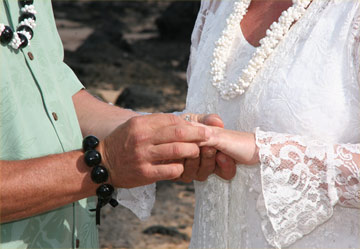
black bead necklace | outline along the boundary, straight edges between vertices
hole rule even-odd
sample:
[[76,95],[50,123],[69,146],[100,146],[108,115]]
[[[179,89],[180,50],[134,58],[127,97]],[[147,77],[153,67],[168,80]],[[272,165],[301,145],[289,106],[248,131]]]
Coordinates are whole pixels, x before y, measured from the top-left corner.
[[0,41],[2,45],[7,45],[15,50],[24,48],[30,44],[30,40],[32,39],[34,34],[33,29],[37,25],[35,24],[36,18],[35,16],[36,12],[33,4],[34,0],[19,0],[19,4],[21,8],[21,14],[19,18],[19,23],[16,29],[16,32],[13,31],[11,27],[0,23]]

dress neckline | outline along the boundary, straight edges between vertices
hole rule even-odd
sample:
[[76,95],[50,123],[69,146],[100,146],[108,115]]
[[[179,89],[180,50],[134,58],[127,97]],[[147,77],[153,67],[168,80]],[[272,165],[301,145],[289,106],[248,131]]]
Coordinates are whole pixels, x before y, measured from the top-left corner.
[[240,23],[239,26],[239,35],[244,42],[247,46],[252,48],[255,49],[259,47],[261,46],[255,46],[250,43],[246,38],[244,34]]
[[[256,46],[252,45],[246,38],[243,32],[242,26],[241,25],[241,21],[239,24],[239,31],[241,38],[242,39],[244,40],[247,45],[247,46],[251,47],[255,49],[259,48],[262,45]],[[295,21],[291,26],[288,32],[292,32],[290,31],[292,30],[294,25],[295,25],[300,21],[301,21],[302,18],[303,20],[303,16],[300,20]],[[311,2],[308,7],[305,9],[308,9],[312,4]],[[276,21],[273,22],[278,22],[278,20],[277,18]],[[284,38],[285,40],[285,37]]]

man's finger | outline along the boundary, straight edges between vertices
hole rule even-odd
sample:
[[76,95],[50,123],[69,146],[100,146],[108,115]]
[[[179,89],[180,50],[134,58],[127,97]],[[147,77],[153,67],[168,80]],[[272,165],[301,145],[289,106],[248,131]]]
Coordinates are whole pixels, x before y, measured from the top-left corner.
[[197,173],[199,169],[200,159],[198,156],[197,158],[193,159],[186,159],[184,165],[184,171],[179,180],[188,183],[190,183],[192,180],[197,179]]
[[145,120],[144,120],[148,126],[154,129],[156,129],[162,127],[172,126],[179,125],[184,125],[187,123],[186,122],[183,118],[176,116],[172,114],[150,114],[152,115],[141,116],[145,118]]
[[152,182],[164,180],[171,180],[180,177],[184,170],[184,167],[182,162],[172,162],[174,163],[164,164],[159,164],[152,166],[149,174],[149,178],[153,181]]
[[215,114],[200,114],[186,113],[188,114],[183,114],[182,113],[181,118],[184,119],[188,118],[190,121],[204,124],[204,125],[221,127],[222,129],[224,126],[224,124],[222,120],[219,115]]
[[226,155],[220,152],[218,152],[216,156],[216,160],[217,164],[214,173],[220,177],[226,180],[230,180],[235,176],[236,172],[236,164],[234,160]]
[[185,113],[180,116],[181,118],[188,121],[201,123],[201,121],[199,120],[201,120],[208,114],[199,114],[189,113]]
[[217,150],[215,148],[209,147],[202,147],[201,149],[200,158],[201,156],[201,161],[198,173],[197,174],[197,180],[201,181],[205,181],[208,177],[209,175],[213,174],[215,169],[216,163],[215,159]]
[[195,158],[199,156],[200,150],[198,146],[196,144],[192,143],[187,143],[175,142],[173,143],[169,143],[156,145],[149,148],[148,151],[148,156],[149,156],[148,160],[153,162],[158,161],[169,160],[173,160],[187,158]]
[[172,114],[149,114],[151,115],[137,116],[132,118],[127,121],[128,125],[132,127],[142,128],[146,127],[147,129],[150,128],[150,130],[156,130],[162,127],[172,126],[179,125],[185,125],[189,122],[186,122],[183,118],[176,116]]
[[201,127],[189,125],[179,125],[177,126],[170,126],[161,128],[156,130],[154,135],[151,139],[151,143],[155,145],[159,144],[177,142],[202,142],[207,140],[208,136],[209,136],[204,127]]

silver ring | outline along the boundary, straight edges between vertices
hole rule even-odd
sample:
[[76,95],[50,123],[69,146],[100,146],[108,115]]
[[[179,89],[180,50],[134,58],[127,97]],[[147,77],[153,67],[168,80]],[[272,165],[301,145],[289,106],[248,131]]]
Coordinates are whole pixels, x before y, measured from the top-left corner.
[[191,122],[191,116],[190,115],[186,115],[184,119],[189,122]]

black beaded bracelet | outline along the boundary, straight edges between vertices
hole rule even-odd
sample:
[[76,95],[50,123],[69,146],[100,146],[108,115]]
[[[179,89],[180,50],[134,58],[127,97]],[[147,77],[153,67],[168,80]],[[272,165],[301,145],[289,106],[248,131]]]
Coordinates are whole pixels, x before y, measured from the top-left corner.
[[91,135],[84,138],[83,142],[84,158],[86,165],[92,168],[91,177],[92,181],[98,184],[102,184],[97,188],[96,193],[98,199],[96,209],[92,209],[89,211],[96,211],[96,224],[100,226],[100,209],[108,203],[110,203],[111,206],[116,207],[119,203],[111,197],[114,192],[114,187],[109,184],[103,184],[108,180],[109,176],[107,169],[103,166],[100,165],[101,161],[101,156],[99,152],[95,150],[99,143],[99,139]]

